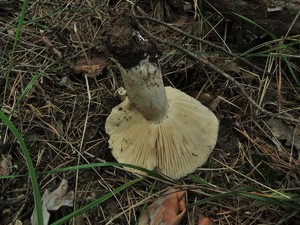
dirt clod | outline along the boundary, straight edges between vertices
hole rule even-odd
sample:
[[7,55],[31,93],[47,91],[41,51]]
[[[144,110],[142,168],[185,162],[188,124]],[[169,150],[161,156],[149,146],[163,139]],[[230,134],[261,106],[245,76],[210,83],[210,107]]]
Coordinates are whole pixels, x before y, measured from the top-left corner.
[[143,59],[150,56],[150,60],[156,61],[158,52],[156,46],[144,37],[142,33],[138,29],[135,21],[130,9],[125,5],[121,11],[116,11],[114,15],[111,18],[108,27],[106,31],[106,43],[107,47],[110,51],[114,58],[116,58],[119,62],[124,68],[130,68],[138,64]]

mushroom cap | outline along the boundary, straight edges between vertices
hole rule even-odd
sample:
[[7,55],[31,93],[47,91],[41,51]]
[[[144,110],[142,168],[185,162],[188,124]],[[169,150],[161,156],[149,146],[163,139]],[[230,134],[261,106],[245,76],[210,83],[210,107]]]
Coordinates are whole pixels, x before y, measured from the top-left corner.
[[105,128],[108,135],[110,136],[109,143],[113,155],[118,162],[136,165],[150,170],[157,169],[162,173],[174,179],[179,179],[194,171],[205,163],[216,144],[219,124],[218,120],[212,112],[198,101],[177,89],[170,87],[165,87],[168,101],[169,111],[167,117],[163,120],[159,122],[153,122],[146,119],[137,111],[127,98],[112,110],[106,121]]

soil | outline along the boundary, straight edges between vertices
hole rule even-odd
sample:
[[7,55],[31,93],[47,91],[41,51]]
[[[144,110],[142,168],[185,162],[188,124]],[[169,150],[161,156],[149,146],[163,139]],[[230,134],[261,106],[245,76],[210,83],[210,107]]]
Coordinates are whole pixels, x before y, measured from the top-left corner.
[[[161,67],[165,86],[173,86],[196,98],[214,111],[220,122],[219,138],[215,149],[207,163],[190,176],[174,181],[148,177],[136,184],[125,189],[74,218],[70,224],[135,224],[145,208],[171,187],[188,190],[187,212],[181,225],[192,225],[200,215],[205,215],[217,224],[297,224],[299,220],[300,170],[299,149],[287,140],[279,138],[268,124],[269,117],[251,104],[241,93],[239,87],[207,66],[201,65],[177,49],[153,40],[144,33],[138,30],[136,20],[132,13],[132,5],[126,1],[52,1],[38,0],[30,3],[18,38],[17,25],[23,2],[13,2],[0,9],[0,101],[1,109],[20,133],[25,142],[37,173],[38,184],[42,196],[46,189],[54,191],[64,178],[68,181],[69,189],[75,192],[74,208],[65,206],[51,213],[50,224],[102,197],[113,190],[134,180],[137,176],[116,165],[103,167],[97,166],[78,170],[74,166],[116,161],[111,154],[108,144],[108,137],[104,128],[105,122],[112,109],[120,102],[115,93],[123,84],[118,67],[108,57],[115,57],[125,68],[135,66],[140,60],[149,55],[152,60],[158,60]],[[233,19],[228,21],[217,11],[205,11],[194,20],[193,4],[185,11],[177,1],[142,1],[139,13],[159,18],[192,35],[203,38],[236,54],[245,53],[244,57],[257,66],[269,72],[259,72],[250,65],[242,63],[208,45],[192,39],[154,22],[140,20],[141,24],[155,36],[176,44],[213,63],[239,82],[252,99],[267,110],[295,119],[300,118],[299,107],[300,103],[299,66],[299,48],[296,43],[297,37],[291,37],[284,48],[279,47],[283,40],[271,42],[267,39],[258,39],[253,28]],[[0,157],[11,158],[12,167],[8,167],[11,177],[0,179],[0,224],[11,224],[17,220],[29,225],[34,206],[31,183],[24,154],[16,138],[2,119],[0,125]],[[285,120],[284,124],[296,134],[299,124]],[[50,171],[73,167],[70,171],[48,173]],[[285,53],[287,58],[281,57]],[[7,171],[1,168],[0,172]]]
[[147,57],[149,57],[150,62],[157,61],[158,50],[155,45],[150,42],[144,37],[143,37],[138,28],[134,18],[128,5],[129,4],[123,4],[119,6],[120,10],[111,17],[109,22],[108,27],[105,33],[106,38],[105,43],[110,52],[119,62],[125,69],[133,67],[139,64],[139,62]]

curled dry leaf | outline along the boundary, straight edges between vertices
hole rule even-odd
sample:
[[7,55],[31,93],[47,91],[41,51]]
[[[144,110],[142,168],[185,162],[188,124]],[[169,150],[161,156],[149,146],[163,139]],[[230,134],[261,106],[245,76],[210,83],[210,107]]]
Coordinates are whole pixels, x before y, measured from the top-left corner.
[[2,154],[2,158],[0,162],[0,176],[9,175],[12,165],[12,156],[9,154],[5,156],[3,155]]
[[106,67],[107,63],[107,60],[104,55],[96,55],[98,56],[93,56],[87,59],[85,56],[80,56],[78,57],[76,62],[73,66],[72,68],[75,73],[77,74],[81,74],[86,75],[91,78],[94,78],[101,74],[102,74],[102,70]]
[[166,192],[166,194],[159,198],[152,204],[147,208],[140,220],[139,225],[179,225],[182,220],[184,215],[186,212],[186,199],[187,191],[180,191],[173,188]]
[[222,99],[222,97],[221,99],[218,95],[217,97],[213,99],[213,100],[209,106],[209,109],[212,111],[216,111],[217,108],[220,103],[221,103]]
[[[63,179],[57,189],[51,192],[47,189],[46,189],[42,198],[43,217],[44,223],[46,225],[49,223],[50,215],[51,214],[47,211],[52,211],[57,210],[62,206],[73,206],[74,195],[74,191],[72,191],[68,192],[68,181],[64,179]],[[34,209],[34,211],[31,217],[31,221],[32,225],[38,225],[37,220],[36,209]]]

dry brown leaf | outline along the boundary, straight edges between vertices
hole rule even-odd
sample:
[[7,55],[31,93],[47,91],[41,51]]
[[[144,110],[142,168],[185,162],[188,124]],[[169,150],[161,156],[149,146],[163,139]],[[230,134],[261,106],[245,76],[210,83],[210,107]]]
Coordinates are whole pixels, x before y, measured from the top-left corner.
[[212,101],[214,98],[214,96],[210,95],[212,94],[201,92],[199,96],[199,92],[197,91],[193,93],[192,92],[191,96],[197,99],[200,103],[205,104]]
[[82,56],[78,57],[78,58],[76,62],[72,68],[75,73],[77,74],[81,74],[86,75],[91,78],[94,78],[101,74],[102,74],[102,70],[106,67],[107,63],[107,59],[103,56],[99,55],[100,56],[94,56],[88,59],[85,58],[87,57]]
[[198,221],[197,225],[213,225],[216,224],[209,219],[209,218],[202,215],[200,215]]
[[286,141],[285,145],[288,146],[288,147],[293,145],[299,152],[300,150],[300,128],[296,127],[291,127],[293,126],[289,125],[283,121],[278,119],[272,118],[266,121],[266,122],[270,128],[274,136],[278,138],[280,140],[284,140]]
[[3,155],[2,154],[2,158],[0,162],[0,176],[9,175],[10,171],[12,167],[12,156],[9,154],[5,156]]
[[218,95],[217,97],[213,99],[213,100],[209,106],[209,109],[212,111],[216,111],[217,108],[222,101],[222,97],[221,99]]
[[222,100],[222,98],[218,96],[216,97],[208,93],[200,93],[200,96],[198,92],[192,92],[191,95],[193,97],[196,99],[201,103],[207,106],[208,106],[211,111],[215,111],[217,107],[218,107]]
[[140,220],[139,225],[179,225],[183,218],[186,212],[186,199],[187,191],[181,191],[171,188],[166,194],[159,198],[147,208]]

